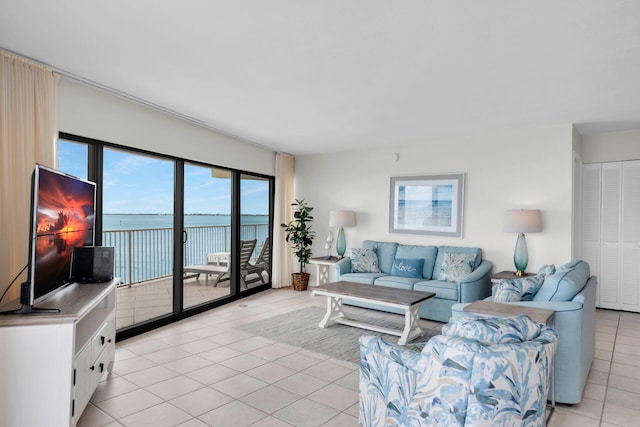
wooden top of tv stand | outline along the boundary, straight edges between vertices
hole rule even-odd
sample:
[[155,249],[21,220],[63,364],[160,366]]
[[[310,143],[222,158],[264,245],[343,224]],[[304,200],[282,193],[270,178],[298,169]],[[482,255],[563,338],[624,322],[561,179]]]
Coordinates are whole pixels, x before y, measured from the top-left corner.
[[[61,310],[57,313],[10,314],[4,314],[0,315],[0,327],[4,327],[33,325],[74,323],[92,309],[110,292],[114,289],[121,280],[117,278],[103,283],[96,283],[88,284],[72,283],[54,293],[44,301],[35,306],[39,308],[53,308]],[[14,301],[13,305],[7,304],[2,307],[2,311],[6,311],[20,308],[18,303]]]

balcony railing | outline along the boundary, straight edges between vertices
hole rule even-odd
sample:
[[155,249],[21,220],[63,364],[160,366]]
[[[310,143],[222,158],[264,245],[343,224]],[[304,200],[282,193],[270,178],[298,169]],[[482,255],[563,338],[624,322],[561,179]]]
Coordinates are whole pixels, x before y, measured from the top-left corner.
[[[173,228],[153,228],[151,229],[117,230],[103,232],[103,245],[115,247],[115,262],[116,276],[120,277],[123,284],[132,284],[163,277],[171,276],[173,269]],[[184,265],[206,264],[206,254],[216,252],[230,252],[231,229],[229,225],[223,226],[203,226],[185,227]],[[253,257],[257,257],[261,250],[269,231],[267,224],[254,224],[250,225],[241,225],[241,240],[257,240],[256,246]]]

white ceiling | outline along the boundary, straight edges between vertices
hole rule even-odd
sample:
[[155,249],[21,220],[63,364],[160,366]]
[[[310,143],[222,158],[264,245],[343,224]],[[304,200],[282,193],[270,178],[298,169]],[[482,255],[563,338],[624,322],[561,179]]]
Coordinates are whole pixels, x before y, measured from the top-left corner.
[[186,116],[202,124],[276,150],[300,155],[384,145],[429,142],[434,139],[516,128],[575,123],[582,133],[640,127],[640,1],[602,0],[483,1],[385,0],[115,0],[99,2],[82,0],[0,0],[0,46],[78,77]]

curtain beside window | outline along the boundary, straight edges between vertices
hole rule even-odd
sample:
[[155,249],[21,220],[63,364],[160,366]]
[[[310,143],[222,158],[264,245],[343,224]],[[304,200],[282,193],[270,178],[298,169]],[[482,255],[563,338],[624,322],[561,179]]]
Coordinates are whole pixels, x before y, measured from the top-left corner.
[[[50,167],[55,167],[55,150],[58,131],[58,75],[51,70],[39,64],[0,50],[0,249],[0,296],[28,261],[30,210],[31,178],[36,162]],[[3,303],[19,297],[19,284],[27,279],[26,269],[5,296]]]
[[293,156],[283,153],[277,153],[275,167],[275,190],[274,227],[273,252],[274,254],[272,262],[273,271],[272,278],[272,287],[277,288],[291,286],[291,274],[293,271],[293,256],[289,245],[285,240],[285,234],[283,229],[279,224],[288,223],[291,219],[292,210],[291,205],[294,200],[294,164],[295,160]]

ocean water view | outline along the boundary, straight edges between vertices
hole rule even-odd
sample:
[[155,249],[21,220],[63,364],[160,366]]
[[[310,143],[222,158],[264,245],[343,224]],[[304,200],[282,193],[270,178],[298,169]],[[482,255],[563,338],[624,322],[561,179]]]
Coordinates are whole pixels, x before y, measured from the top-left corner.
[[[126,230],[134,230],[164,228],[173,228],[173,214],[103,214],[103,231]],[[185,227],[210,226],[219,226],[230,225],[230,215],[218,214],[189,214],[185,216]],[[268,215],[241,215],[241,222],[244,225],[257,224],[268,224]]]
[[[173,270],[173,214],[105,214],[103,218],[103,245],[115,247],[115,261],[116,275],[121,278],[123,284],[131,284],[171,275]],[[207,253],[230,252],[231,238],[230,215],[185,215],[185,223],[184,266],[207,263]],[[252,257],[258,256],[269,234],[268,215],[241,215],[240,240],[256,240],[256,246]]]

